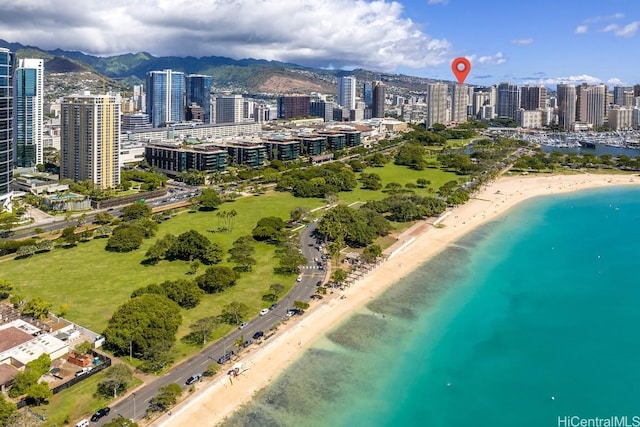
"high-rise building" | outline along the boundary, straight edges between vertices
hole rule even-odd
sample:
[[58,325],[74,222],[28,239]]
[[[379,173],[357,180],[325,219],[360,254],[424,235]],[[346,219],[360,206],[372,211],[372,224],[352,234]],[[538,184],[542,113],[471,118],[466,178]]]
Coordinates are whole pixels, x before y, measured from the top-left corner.
[[149,114],[151,122],[154,128],[173,123],[180,123],[184,118],[184,104],[185,82],[184,73],[173,71],[168,69],[163,71],[151,71],[147,73],[146,84],[147,91],[146,98],[146,113]]
[[462,123],[467,121],[467,115],[468,95],[468,90],[466,86],[458,84],[454,84],[452,88],[451,107],[451,121],[458,123]]
[[14,104],[15,166],[20,167],[34,167],[39,164],[44,164],[43,155],[43,109],[44,63],[43,59],[19,59],[16,67],[14,81]]
[[385,118],[385,105],[386,87],[381,81],[377,81],[373,82],[372,105],[371,103],[372,111],[372,116],[376,118]]
[[96,95],[84,94],[64,97],[61,104],[61,130],[60,177],[76,180],[89,180],[96,186],[103,189],[114,188],[120,183],[119,153],[120,149],[120,96],[112,94],[104,95]]
[[566,84],[557,84],[557,91],[558,115],[558,125],[565,130],[571,130],[575,122],[576,116],[576,88],[574,85]]
[[606,112],[605,106],[606,104],[606,98],[607,90],[605,84],[591,85],[582,91],[586,93],[586,116],[584,121],[591,124],[596,128],[600,127],[604,124],[604,120]]
[[371,106],[373,102],[373,86],[371,82],[364,82],[363,85],[363,98],[366,105],[367,106]]
[[283,119],[305,118],[310,116],[310,97],[306,95],[290,95],[286,96],[278,97],[278,118]]
[[137,111],[146,111],[146,100],[145,102],[146,97],[143,85],[133,85],[133,100]]
[[589,86],[586,82],[576,86],[576,121],[581,122],[586,122],[587,112],[587,104],[586,100],[587,96],[587,90]]
[[339,105],[349,110],[355,109],[356,95],[356,77],[352,76],[345,76],[340,78],[338,82],[338,86],[337,101]]
[[337,107],[337,104],[333,102],[319,100],[321,101],[312,101],[310,104],[310,114],[311,116],[323,118],[325,122],[329,122],[333,120],[333,109]]
[[123,114],[121,118],[121,133],[146,129],[150,129],[153,127],[149,121],[149,116],[145,113],[130,113],[128,114]]
[[498,85],[497,92],[497,96],[496,113],[499,118],[507,118],[515,120],[516,118],[517,111],[520,107],[519,93],[518,86],[507,82],[503,82]]
[[14,54],[9,50],[5,48],[0,48],[0,212],[6,210],[11,212],[13,192],[11,188],[13,165],[13,84],[14,62]]
[[430,129],[435,123],[446,124],[449,122],[447,103],[448,89],[448,85],[443,83],[431,83],[427,85],[427,108],[425,120],[425,126]]
[[614,86],[613,91],[613,98],[614,96],[613,102],[615,105],[624,106],[624,93],[628,91],[633,91],[635,87],[631,86]]
[[204,109],[204,123],[212,123],[211,118],[211,102],[212,76],[191,74],[186,77],[186,105],[196,104]]
[[244,101],[242,95],[235,94],[237,95],[219,95],[215,97],[215,124],[228,123],[237,123],[243,121],[244,113]]
[[525,85],[520,88],[520,107],[524,109],[529,111],[534,110],[541,110],[546,108],[546,99],[547,91],[545,86],[533,86]]

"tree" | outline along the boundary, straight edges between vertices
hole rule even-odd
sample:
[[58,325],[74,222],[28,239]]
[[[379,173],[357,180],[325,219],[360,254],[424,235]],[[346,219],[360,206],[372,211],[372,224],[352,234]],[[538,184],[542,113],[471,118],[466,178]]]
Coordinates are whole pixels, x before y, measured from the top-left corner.
[[31,414],[26,412],[16,411],[12,413],[2,425],[4,427],[41,427],[42,423],[41,421]]
[[280,259],[275,271],[280,274],[288,274],[297,273],[302,265],[306,264],[307,260],[300,252],[300,249],[296,242],[292,241],[287,241],[276,249],[276,256]]
[[368,245],[363,251],[362,256],[363,261],[367,263],[372,263],[382,256],[382,251],[380,246],[376,244]]
[[104,225],[100,227],[98,227],[95,231],[95,235],[97,238],[101,238],[108,237],[111,233],[111,229],[108,225]]
[[331,275],[331,279],[335,282],[339,284],[342,284],[347,278],[347,273],[343,269],[339,268],[335,270],[334,270]]
[[51,359],[49,355],[44,353],[36,359],[31,361],[26,364],[26,368],[33,372],[38,378],[43,375],[47,373],[51,368]]
[[167,252],[172,245],[177,241],[177,237],[171,234],[167,234],[162,238],[157,240],[146,252],[145,257],[144,263],[154,265],[156,264],[165,257]]
[[269,243],[276,244],[284,239],[283,231],[286,225],[282,219],[277,217],[266,217],[260,219],[257,223],[256,227],[253,229],[252,234],[253,238],[259,241],[265,241]]
[[237,265],[234,269],[238,271],[245,271],[243,272],[251,271],[252,266],[256,264],[256,261],[254,257],[255,253],[255,249],[253,244],[254,240],[251,236],[244,236],[239,238],[234,242],[232,247],[229,251],[230,256],[228,260],[237,264]]
[[378,174],[372,173],[368,174],[364,173],[360,175],[360,180],[362,184],[362,189],[366,189],[375,191],[382,188],[382,184],[380,176]]
[[121,225],[114,230],[112,236],[107,240],[106,250],[114,252],[130,252],[140,247],[144,238],[144,235],[140,228],[129,225]]
[[39,297],[34,297],[25,304],[21,312],[24,315],[30,316],[36,319],[41,320],[47,318],[49,313],[53,306],[51,303]]
[[37,251],[37,247],[34,245],[28,245],[24,246],[20,246],[16,252],[16,258],[18,259],[27,258],[34,255]]
[[199,276],[195,279],[195,283],[205,292],[209,294],[221,292],[230,287],[235,285],[238,275],[239,274],[232,269],[225,266],[214,266],[206,269],[205,273]]
[[83,355],[87,353],[91,350],[92,346],[90,342],[85,340],[81,343],[75,346],[74,350],[78,353],[78,354]]
[[303,311],[309,308],[310,305],[308,303],[301,301],[296,300],[296,301],[293,302],[293,305],[295,308]]
[[166,258],[170,260],[177,260],[192,261],[199,258],[204,264],[214,264],[222,261],[222,249],[217,243],[213,243],[205,236],[195,230],[190,230],[179,235],[175,241],[171,245],[166,252]]
[[211,335],[217,326],[221,323],[221,319],[217,316],[210,316],[203,318],[199,319],[190,325],[189,327],[192,331],[190,335],[193,334],[193,338],[198,337],[198,341],[203,347],[206,343],[206,341]]
[[420,178],[416,180],[418,187],[423,188],[424,188],[431,184],[431,181],[423,178]]
[[127,206],[122,209],[122,217],[121,217],[123,221],[133,221],[146,218],[150,218],[152,214],[152,209],[148,204],[138,202]]
[[53,242],[50,240],[41,240],[36,246],[37,252],[47,252],[52,250],[53,248]]
[[204,189],[198,198],[199,205],[201,210],[209,210],[207,211],[215,210],[221,203],[222,205],[222,200],[215,189]]
[[61,239],[67,244],[69,245],[73,245],[77,243],[80,239],[80,235],[75,233],[77,227],[71,226],[64,228],[61,235]]
[[151,400],[151,408],[155,408],[162,411],[166,410],[177,402],[177,398],[182,394],[182,388],[177,383],[172,383],[159,389],[159,394]]
[[113,216],[110,214],[106,212],[100,212],[96,214],[94,218],[94,222],[100,225],[104,225],[109,224],[113,220]]
[[119,363],[112,366],[107,370],[104,378],[98,385],[98,393],[103,396],[116,398],[118,393],[126,391],[133,379],[133,372],[127,365]]
[[203,375],[209,377],[213,376],[219,371],[220,367],[221,366],[217,363],[212,363],[207,366],[207,367],[203,373]]
[[27,401],[32,401],[37,407],[43,403],[48,399],[53,396],[53,392],[49,388],[48,384],[44,382],[33,384],[28,388],[26,395]]
[[144,359],[153,357],[154,353],[171,346],[175,341],[175,335],[182,320],[179,307],[176,303],[161,295],[144,294],[131,299],[116,310],[109,321],[104,333],[106,340],[106,347],[119,356],[128,355],[131,348],[133,355]]
[[0,300],[2,300],[8,298],[14,288],[14,284],[10,281],[5,279],[0,279]]
[[225,322],[229,324],[233,324],[238,325],[243,321],[244,317],[248,315],[249,311],[249,307],[242,303],[234,301],[229,304],[224,306],[222,310],[221,319]]
[[291,210],[290,215],[290,220],[293,222],[299,222],[303,220],[306,215],[308,215],[309,211],[307,208],[303,207],[298,207]]
[[4,426],[5,424],[13,414],[17,412],[17,409],[15,404],[11,402],[7,401],[3,393],[0,393],[0,425]]
[[21,372],[18,372],[14,378],[11,388],[9,391],[9,397],[16,398],[25,394],[31,385],[36,384],[40,376],[33,371],[27,369]]
[[274,296],[274,300],[277,300],[282,294],[285,290],[285,287],[281,284],[277,283],[270,285],[269,289]]
[[130,419],[128,418],[120,417],[116,417],[111,421],[107,423],[103,424],[103,427],[139,427],[139,425]]

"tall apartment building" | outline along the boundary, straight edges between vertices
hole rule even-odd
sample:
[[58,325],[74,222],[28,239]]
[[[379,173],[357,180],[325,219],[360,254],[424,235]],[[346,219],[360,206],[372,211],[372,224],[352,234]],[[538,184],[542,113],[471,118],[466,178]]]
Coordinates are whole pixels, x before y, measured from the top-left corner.
[[515,120],[517,112],[520,107],[520,103],[518,86],[507,82],[499,83],[497,90],[496,113],[497,117],[502,118],[507,118]]
[[385,106],[386,88],[384,84],[380,81],[373,82],[372,95],[372,102],[371,106],[372,110],[372,116],[376,118],[385,118]]
[[557,91],[558,115],[558,123],[561,128],[565,130],[571,130],[575,122],[576,116],[576,86],[568,84],[557,84]]
[[585,102],[586,100],[586,111],[585,122],[592,124],[596,128],[600,127],[604,124],[604,120],[606,112],[606,101],[607,89],[604,84],[590,86],[583,90],[586,95]]
[[191,74],[186,77],[186,105],[196,104],[204,109],[204,123],[212,123],[211,110],[211,100],[212,76],[193,74]]
[[13,86],[14,62],[14,54],[9,50],[4,48],[0,48],[0,211],[11,211],[13,193],[11,188],[13,165]]
[[40,59],[20,59],[17,63],[14,80],[14,105],[15,167],[34,167],[39,164],[44,164],[43,153],[43,132],[44,122],[43,117],[44,61]]
[[547,91],[545,86],[533,86],[525,85],[520,88],[520,107],[527,111],[536,110],[541,110],[546,108],[546,103]]
[[614,96],[613,103],[616,105],[623,106],[627,106],[624,104],[625,96],[625,92],[631,91],[633,94],[634,87],[632,86],[614,86],[613,91],[613,98]]
[[146,100],[146,113],[149,114],[151,122],[154,128],[162,126],[171,123],[180,123],[184,118],[184,104],[185,82],[184,73],[168,69],[163,71],[151,71],[147,73],[146,84],[147,89]]
[[[491,106],[491,96],[490,92],[486,91],[481,91],[479,90],[473,93],[472,102],[472,115],[479,118],[483,118],[480,114],[484,106]],[[489,119],[493,117],[486,117]]]
[[373,102],[373,84],[370,82],[364,82],[363,85],[363,99],[366,105],[367,106],[371,106]]
[[[310,116],[310,96],[306,95],[288,95],[286,96],[282,96],[278,98],[278,118],[283,119],[304,118]],[[354,107],[355,105],[355,99],[354,101]]]
[[616,106],[607,111],[608,117],[608,125],[610,129],[615,131],[622,130],[629,130],[633,129],[633,115],[634,109],[629,107],[622,107]]
[[432,127],[435,123],[445,124],[449,123],[447,95],[448,97],[448,85],[443,83],[432,83],[427,85],[427,108],[425,120],[425,126],[428,128]]
[[234,95],[219,95],[215,97],[215,124],[230,123],[238,123],[243,121],[244,111],[244,101],[242,95]]
[[586,82],[576,86],[576,121],[581,122],[586,122],[587,110],[587,104],[586,100],[587,96],[587,90],[589,86]]
[[104,95],[97,95],[85,94],[64,97],[61,104],[61,128],[60,177],[76,180],[89,180],[96,186],[103,189],[114,188],[120,183],[119,153],[120,149],[120,96],[112,94]]
[[454,84],[452,87],[451,106],[451,122],[462,123],[467,121],[467,105],[469,104],[468,97],[468,90],[466,86],[458,84]]
[[355,109],[356,95],[356,78],[353,76],[345,76],[340,78],[338,82],[337,101],[339,105],[349,110]]

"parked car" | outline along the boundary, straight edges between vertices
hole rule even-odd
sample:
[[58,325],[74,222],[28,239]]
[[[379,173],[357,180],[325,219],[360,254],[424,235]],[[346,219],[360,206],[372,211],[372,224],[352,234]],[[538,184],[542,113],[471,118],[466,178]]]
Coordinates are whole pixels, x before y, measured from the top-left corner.
[[253,343],[253,340],[252,339],[248,339],[244,341],[243,346],[244,347],[246,348],[247,347]]
[[244,322],[239,325],[239,329],[241,330],[248,325],[248,322]]
[[288,316],[286,317],[291,317],[294,315],[299,315],[303,313],[303,311],[299,309],[295,308],[288,310],[286,314]]
[[269,311],[269,309],[267,308],[265,308],[261,310],[259,314],[261,315],[259,316],[263,316],[266,315]]
[[299,275],[296,280],[297,282],[301,282],[302,280],[302,275]]
[[91,422],[96,422],[102,418],[108,415],[110,411],[110,407],[105,407],[101,409],[100,409],[93,414],[91,418]]
[[271,310],[273,310],[277,308],[279,304],[278,303],[274,303],[268,308]]
[[253,338],[255,340],[256,340],[264,336],[264,332],[262,331],[258,331],[254,333]]
[[232,355],[234,354],[234,353],[230,351],[226,353],[224,354],[226,355],[221,356],[217,361],[218,364],[222,364],[230,360]]
[[202,378],[202,374],[198,373],[189,377],[186,382],[186,385],[190,385],[198,381]]

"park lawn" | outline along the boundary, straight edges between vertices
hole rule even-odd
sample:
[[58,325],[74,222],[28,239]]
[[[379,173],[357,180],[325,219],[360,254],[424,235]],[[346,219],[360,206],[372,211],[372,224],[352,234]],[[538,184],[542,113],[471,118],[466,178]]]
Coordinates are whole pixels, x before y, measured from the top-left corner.
[[[391,182],[397,182],[403,186],[408,183],[416,184],[417,179],[422,178],[432,182],[428,187],[436,190],[445,183],[452,180],[457,181],[464,176],[434,168],[427,168],[421,171],[412,169],[402,165],[396,165],[390,162],[383,167],[368,167],[361,173],[375,173],[379,175],[381,179],[383,188],[376,191],[360,189],[360,182],[357,188],[349,192],[341,192],[339,195],[341,202],[349,204],[357,201],[364,202],[371,200],[382,200],[390,194],[383,192],[384,186]],[[411,188],[415,193],[422,196],[435,195],[429,192],[428,188]]]
[[479,139],[481,138],[478,137],[470,137],[472,138],[454,139],[448,139],[445,144],[445,148],[461,148],[466,146],[473,142],[474,140]]
[[[37,407],[34,411],[45,410],[47,419],[43,426],[56,426],[71,425],[70,421],[75,421],[82,418],[89,418],[97,410],[108,405],[111,400],[96,394],[98,384],[105,376],[104,370],[53,396],[49,401],[48,404]],[[135,376],[133,382],[129,388],[134,388],[143,382]]]
[[[162,262],[154,267],[140,264],[148,248],[155,242],[156,238],[145,240],[138,250],[122,254],[105,251],[106,239],[98,239],[78,244],[75,248],[54,250],[25,259],[3,262],[0,277],[16,284],[17,292],[29,298],[38,296],[52,303],[54,312],[58,312],[61,304],[70,304],[66,318],[99,333],[103,331],[116,308],[128,300],[133,290],[154,283],[188,277],[189,263],[180,261]],[[183,213],[161,224],[156,237],[161,237],[168,233],[177,234],[194,229],[206,235],[213,241],[220,243],[226,252],[238,237],[249,234],[259,219],[266,216],[278,216],[286,220],[291,210],[300,206],[312,208],[324,203],[318,199],[297,199],[288,193],[273,192],[259,197],[252,196],[221,205],[219,210],[236,210],[238,214],[232,232],[218,232],[218,219],[215,211],[207,212]],[[265,280],[276,280],[272,277],[273,261],[273,249],[267,254],[256,254],[262,266],[256,266],[254,272],[244,274],[237,287],[248,292],[241,284]],[[254,304],[250,294],[241,295],[234,292],[232,298],[245,302],[252,307],[259,308],[260,298]],[[263,289],[255,290],[261,297]],[[266,283],[266,288],[274,282]]]

